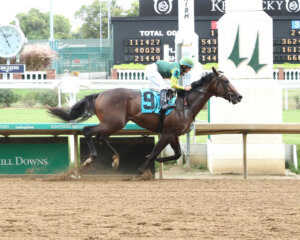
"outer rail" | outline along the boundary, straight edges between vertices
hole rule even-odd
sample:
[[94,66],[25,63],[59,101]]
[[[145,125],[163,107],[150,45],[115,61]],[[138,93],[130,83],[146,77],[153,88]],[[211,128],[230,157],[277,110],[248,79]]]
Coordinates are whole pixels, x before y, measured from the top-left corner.
[[[78,153],[78,135],[83,135],[83,128],[86,126],[96,125],[97,124],[89,124],[67,123],[39,123],[33,124],[35,123],[25,124],[26,123],[18,124],[2,123],[0,126],[0,135],[7,137],[13,135],[50,135],[54,136],[63,135],[67,135],[74,136],[70,142],[74,147],[74,152],[73,152],[75,167],[75,176],[77,177],[79,176]],[[154,135],[156,134],[142,128],[135,124],[126,124],[125,128],[113,134],[114,135]]]
[[243,174],[245,180],[248,176],[247,163],[247,135],[250,134],[300,134],[300,123],[286,123],[282,124],[195,124],[195,135],[206,135],[229,134],[243,134]]
[[[269,124],[201,124],[197,123],[195,126],[195,135],[206,135],[229,134],[243,134],[243,175],[246,180],[248,176],[247,165],[247,134],[300,134],[300,123]],[[78,177],[78,168],[79,170],[78,161],[78,136],[83,134],[82,130],[85,126],[96,125],[94,124],[61,123],[33,124],[4,124],[0,124],[0,135],[6,136],[15,135],[52,135],[56,136],[61,135],[74,135],[74,150],[76,174]],[[127,124],[125,128],[113,134],[114,135],[157,135],[157,134],[140,127],[135,124]]]

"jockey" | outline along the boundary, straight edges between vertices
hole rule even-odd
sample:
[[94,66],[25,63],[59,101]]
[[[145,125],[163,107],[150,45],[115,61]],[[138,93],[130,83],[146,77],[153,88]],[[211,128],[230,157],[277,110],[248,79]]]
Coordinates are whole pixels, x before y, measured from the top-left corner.
[[167,101],[168,101],[167,97],[168,89],[171,89],[164,80],[166,78],[171,78],[171,88],[178,90],[178,89],[187,91],[191,89],[191,86],[185,86],[185,87],[178,85],[178,79],[191,70],[194,66],[194,60],[190,57],[184,57],[178,62],[174,62],[170,63],[165,61],[160,60],[155,63],[148,65],[145,70],[145,74],[148,79],[160,90],[160,98],[161,110],[165,111],[175,106],[168,105]]

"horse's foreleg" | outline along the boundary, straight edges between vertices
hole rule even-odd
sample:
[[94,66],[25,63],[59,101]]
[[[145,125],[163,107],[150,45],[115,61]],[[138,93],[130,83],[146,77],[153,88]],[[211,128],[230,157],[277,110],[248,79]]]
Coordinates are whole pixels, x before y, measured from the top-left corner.
[[142,174],[146,169],[148,165],[150,162],[155,160],[156,158],[165,147],[171,142],[174,137],[174,135],[172,134],[162,134],[159,140],[155,146],[154,147],[151,153],[147,156],[145,161],[140,167],[138,170],[138,174]]
[[173,160],[177,160],[181,155],[181,150],[180,146],[179,137],[177,136],[175,136],[173,140],[170,143],[171,146],[174,151],[174,155],[168,157],[158,158],[156,161],[161,163]]

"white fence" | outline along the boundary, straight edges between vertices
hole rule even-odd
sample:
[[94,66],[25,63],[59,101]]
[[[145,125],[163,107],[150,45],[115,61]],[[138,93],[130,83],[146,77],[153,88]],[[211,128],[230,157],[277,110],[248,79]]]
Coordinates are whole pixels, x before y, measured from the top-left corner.
[[[145,80],[146,78],[144,70],[118,70],[118,80]],[[284,72],[284,79],[287,80],[300,80],[300,69],[285,69]],[[274,69],[273,72],[273,79],[276,80],[280,80],[278,79],[279,75],[279,71],[278,69]],[[205,74],[212,71],[210,70],[205,70],[204,69],[203,74]]]
[[143,70],[118,70],[118,80],[146,80],[145,73],[145,71]]
[[[118,80],[90,80],[78,79],[77,83],[81,89],[110,89],[118,87],[134,89],[147,88],[152,86],[151,82],[145,79],[145,74],[143,70],[119,70],[118,73]],[[59,96],[65,85],[74,85],[74,78],[70,78],[70,83],[65,83],[69,79],[44,80],[42,76],[46,72],[26,72],[23,76],[28,76],[24,79],[16,80],[0,80],[0,88],[3,89],[7,88],[12,89],[57,89],[59,92]],[[278,80],[278,70],[274,68],[273,74],[274,80],[277,80],[280,85],[285,91],[285,110],[289,109],[288,108],[288,89],[300,89],[300,69],[288,69],[284,71],[285,80]],[[211,71],[203,71],[203,75],[204,74]],[[35,80],[25,80],[29,78],[30,79],[37,79]],[[40,80],[41,76],[43,80]]]
[[[105,79],[101,80],[91,80],[79,79],[79,83],[83,88],[96,89],[107,89],[119,87],[138,89],[143,87],[144,88],[150,87],[151,84],[146,78],[143,70],[122,70],[118,72],[118,80],[109,80]],[[56,87],[60,87],[65,80],[61,79],[49,80],[45,80],[43,77],[41,81],[40,78],[44,72],[34,72],[30,73],[30,75],[27,71],[24,75],[29,77],[25,79],[13,80],[0,80],[0,88],[33,89],[52,89]],[[274,81],[276,79],[283,89],[298,89],[300,85],[300,69],[289,69],[284,71],[285,80],[278,80],[278,69],[273,72]],[[70,76],[70,84],[74,83],[73,82],[71,77]],[[211,71],[204,71],[203,74],[204,74]]]
[[23,74],[22,75],[22,79],[27,80],[46,80],[47,78],[46,72],[44,71],[28,71]]
[[[300,80],[300,69],[285,69],[284,72],[284,80],[292,80],[290,81],[296,80],[294,81]],[[273,72],[273,76],[274,80],[280,80],[278,79],[279,77],[279,71],[278,69],[274,69]]]
[[[118,79],[116,80],[146,80],[145,71],[143,70],[118,70]],[[44,71],[29,71],[22,74],[22,80],[46,80],[46,72]],[[287,80],[295,81],[300,80],[300,69],[285,69],[284,72],[284,79]],[[274,80],[278,80],[279,74],[279,70],[274,68],[273,73],[273,78]],[[212,70],[205,70],[204,69],[203,74],[205,74],[211,71]],[[98,75],[102,77],[104,76],[100,75]],[[86,75],[85,78],[87,78]]]
[[[21,76],[21,80],[45,80],[47,79],[47,75],[46,71],[25,71],[24,73],[20,74]],[[14,74],[2,74],[3,80],[13,80],[14,78],[13,79]]]

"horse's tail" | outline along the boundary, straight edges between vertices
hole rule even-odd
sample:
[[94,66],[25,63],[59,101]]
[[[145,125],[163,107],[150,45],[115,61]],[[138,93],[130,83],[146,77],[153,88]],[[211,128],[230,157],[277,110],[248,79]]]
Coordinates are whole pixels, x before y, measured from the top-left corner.
[[65,109],[56,107],[47,107],[48,111],[51,115],[55,116],[67,122],[74,120],[76,120],[76,122],[81,122],[86,120],[95,114],[94,106],[95,102],[95,100],[99,94],[100,93],[96,94],[89,95],[85,97],[70,108],[69,109]]

